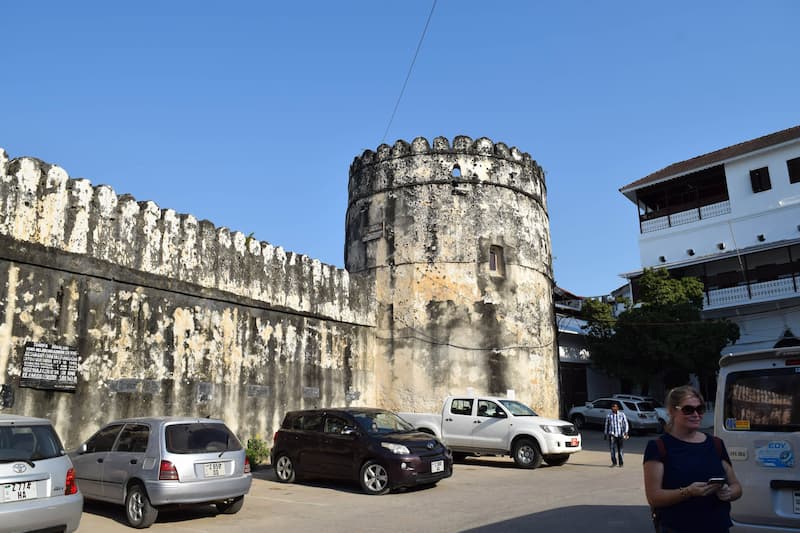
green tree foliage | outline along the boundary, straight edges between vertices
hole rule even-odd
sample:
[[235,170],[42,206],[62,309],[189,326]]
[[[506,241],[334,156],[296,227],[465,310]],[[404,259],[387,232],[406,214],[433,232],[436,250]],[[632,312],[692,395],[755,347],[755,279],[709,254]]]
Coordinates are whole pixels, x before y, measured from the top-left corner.
[[738,325],[726,320],[702,320],[703,284],[696,278],[672,279],[666,269],[646,269],[639,280],[640,300],[636,306],[631,306],[614,318],[611,305],[598,301],[585,301],[582,312],[587,324],[585,328],[593,363],[610,375],[639,384],[646,393],[651,378],[658,377],[669,386],[685,383],[689,374],[696,374],[703,383],[708,383],[716,373],[721,349],[739,339]]

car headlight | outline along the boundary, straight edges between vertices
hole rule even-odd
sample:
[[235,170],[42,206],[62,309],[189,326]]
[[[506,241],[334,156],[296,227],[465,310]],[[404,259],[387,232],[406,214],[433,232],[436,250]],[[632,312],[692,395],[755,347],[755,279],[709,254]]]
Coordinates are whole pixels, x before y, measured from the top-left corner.
[[382,442],[381,445],[382,447],[386,448],[395,454],[410,454],[409,450],[406,446],[399,444],[386,442]]
[[549,433],[560,433],[560,428],[559,430],[558,426],[541,425],[540,427],[544,432]]

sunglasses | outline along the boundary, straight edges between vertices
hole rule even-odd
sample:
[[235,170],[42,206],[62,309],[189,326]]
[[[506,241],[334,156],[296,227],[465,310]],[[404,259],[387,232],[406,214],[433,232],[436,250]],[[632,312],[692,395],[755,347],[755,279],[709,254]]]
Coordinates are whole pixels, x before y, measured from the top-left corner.
[[689,405],[685,405],[681,407],[676,406],[684,415],[689,416],[695,413],[701,416],[705,413],[705,407],[701,405],[695,406]]

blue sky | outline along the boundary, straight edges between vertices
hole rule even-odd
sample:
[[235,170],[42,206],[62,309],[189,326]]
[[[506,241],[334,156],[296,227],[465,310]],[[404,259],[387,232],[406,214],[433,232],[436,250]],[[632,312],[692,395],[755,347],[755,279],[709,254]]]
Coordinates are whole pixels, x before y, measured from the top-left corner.
[[[1,4],[3,81],[0,85],[0,144],[10,157],[33,156],[64,167],[70,174],[205,220],[342,267],[349,164],[357,154],[380,145],[431,8],[433,0],[312,2],[105,1],[30,1]],[[800,124],[797,25],[800,1],[565,1],[495,2],[464,0],[439,0],[404,94],[385,140],[483,135],[530,153],[546,171],[556,283],[579,295],[604,295],[625,282],[617,274],[639,268],[637,212],[617,189],[673,162]]]

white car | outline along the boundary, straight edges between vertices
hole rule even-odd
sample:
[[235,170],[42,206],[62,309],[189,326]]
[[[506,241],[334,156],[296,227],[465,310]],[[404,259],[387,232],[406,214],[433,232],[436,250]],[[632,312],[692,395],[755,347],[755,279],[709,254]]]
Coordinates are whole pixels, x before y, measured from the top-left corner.
[[669,420],[668,409],[660,402],[651,396],[644,396],[629,394],[613,394],[614,398],[634,400],[637,401],[643,401],[651,403],[655,409],[660,423],[664,427]]
[[609,397],[596,399],[592,402],[588,402],[583,406],[575,406],[569,411],[568,418],[578,428],[588,425],[603,426],[607,416],[611,411],[611,406],[616,403],[628,420],[631,431],[660,431],[662,428],[654,407],[648,402]]
[[79,526],[83,505],[83,498],[76,483],[73,465],[51,423],[45,419],[13,415],[0,415],[0,516],[0,532],[39,531],[75,531]]

